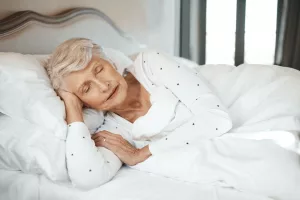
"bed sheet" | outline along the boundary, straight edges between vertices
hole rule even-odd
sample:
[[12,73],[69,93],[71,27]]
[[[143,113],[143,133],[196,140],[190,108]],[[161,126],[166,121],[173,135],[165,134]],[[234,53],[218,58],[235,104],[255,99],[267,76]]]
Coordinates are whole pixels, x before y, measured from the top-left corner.
[[0,184],[0,200],[71,200],[69,199],[76,200],[166,200],[170,199],[175,200],[202,200],[259,200],[270,200],[269,198],[248,194],[218,185],[205,185],[193,184],[175,180],[136,170],[127,167],[123,167],[112,181],[109,182],[98,188],[88,191],[82,191],[75,188],[68,184],[54,184],[43,176],[31,174],[24,174],[20,172],[0,170],[0,175],[1,179]]

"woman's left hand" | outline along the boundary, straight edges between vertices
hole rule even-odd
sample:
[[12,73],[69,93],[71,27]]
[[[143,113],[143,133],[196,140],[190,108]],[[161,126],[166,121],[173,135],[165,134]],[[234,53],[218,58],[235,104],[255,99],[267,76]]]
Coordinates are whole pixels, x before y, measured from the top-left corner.
[[132,166],[144,161],[145,160],[150,156],[151,156],[148,146],[143,147],[145,148],[139,149],[135,148],[120,135],[111,133],[112,132],[106,131],[100,131],[92,136],[93,141],[94,140],[95,144],[97,147],[101,146],[106,148],[110,150],[119,157],[120,160],[126,164]]

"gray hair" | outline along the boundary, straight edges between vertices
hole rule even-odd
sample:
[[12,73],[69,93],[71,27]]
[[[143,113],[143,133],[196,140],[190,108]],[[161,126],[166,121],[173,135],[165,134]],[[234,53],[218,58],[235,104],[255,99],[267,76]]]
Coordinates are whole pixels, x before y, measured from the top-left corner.
[[80,70],[85,68],[91,60],[93,56],[97,56],[110,62],[112,62],[107,57],[100,46],[94,43],[90,40],[85,38],[74,38],[66,41],[59,45],[54,51],[45,64],[45,67],[50,78],[52,85],[54,89],[59,89],[62,82],[62,78],[66,76],[72,72]]

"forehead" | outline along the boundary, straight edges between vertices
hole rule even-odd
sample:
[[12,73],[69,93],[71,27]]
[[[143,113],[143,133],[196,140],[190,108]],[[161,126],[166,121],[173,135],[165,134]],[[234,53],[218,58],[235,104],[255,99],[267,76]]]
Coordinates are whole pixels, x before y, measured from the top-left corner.
[[103,64],[103,66],[110,66],[110,63],[107,61],[101,58],[94,56],[93,56],[91,60],[83,69],[76,71],[74,71],[69,74],[63,78],[63,87],[68,91],[73,91],[77,89],[79,87],[86,81],[87,81],[93,70],[96,67],[100,64]]
[[88,73],[95,67],[99,64],[103,64],[107,63],[107,61],[101,58],[100,58],[93,56],[89,63],[82,69],[80,70],[74,71],[67,75],[67,76],[71,75],[69,76],[73,76],[84,75],[86,73]]
[[80,70],[74,71],[70,73],[63,78],[63,85],[62,85],[67,91],[73,90],[78,87],[86,80],[88,76],[95,66],[99,63],[99,59],[93,57],[89,63],[82,69]]

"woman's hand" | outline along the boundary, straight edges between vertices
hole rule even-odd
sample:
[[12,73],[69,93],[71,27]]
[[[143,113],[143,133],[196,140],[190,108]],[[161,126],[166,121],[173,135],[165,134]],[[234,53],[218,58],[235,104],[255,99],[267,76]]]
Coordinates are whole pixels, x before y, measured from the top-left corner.
[[149,157],[151,156],[148,146],[145,147],[141,149],[138,149],[134,147],[128,142],[120,135],[111,133],[112,132],[105,131],[101,131],[91,136],[94,141],[96,146],[101,146],[106,148],[110,150],[119,157],[120,160],[126,164],[130,166],[132,166],[144,161]]
[[83,122],[83,118],[82,109],[83,105],[81,100],[75,95],[67,91],[62,90],[58,90],[57,93],[61,98],[64,102],[66,111],[66,120],[68,124],[69,124],[73,122]]
[[66,103],[72,103],[78,105],[80,107],[82,107],[82,103],[80,99],[77,96],[70,92],[63,90],[60,89],[56,91],[59,97]]

